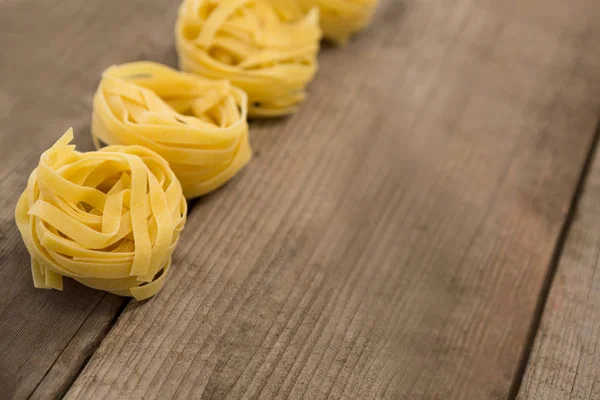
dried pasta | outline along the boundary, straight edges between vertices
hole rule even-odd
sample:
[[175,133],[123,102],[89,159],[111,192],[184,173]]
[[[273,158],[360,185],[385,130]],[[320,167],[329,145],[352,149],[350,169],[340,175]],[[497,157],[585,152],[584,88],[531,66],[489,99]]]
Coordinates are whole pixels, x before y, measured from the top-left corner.
[[38,166],[31,174],[26,189],[19,199],[15,213],[16,221],[31,258],[31,266],[35,288],[63,289],[63,277],[70,277],[87,286],[124,296],[131,296],[139,300],[151,297],[163,286],[171,263],[171,256],[186,221],[187,205],[179,182],[165,160],[150,150],[137,146],[108,146],[99,151],[84,153],[76,151],[74,146],[69,144],[74,135],[70,129],[48,150],[42,154]]
[[180,181],[186,198],[201,196],[220,187],[230,179],[250,161],[252,154],[248,136],[247,111],[247,97],[245,93],[225,80],[217,81],[202,78],[196,75],[177,71],[163,65],[151,62],[136,62],[108,68],[104,73],[94,98],[92,125],[92,135],[97,148],[104,144],[141,145],[153,150],[167,160]]
[[378,0],[297,0],[302,5],[304,9],[309,9],[318,5],[320,12],[320,22],[325,38],[339,44],[345,44],[350,36],[366,27],[370,22],[378,4]]
[[305,13],[296,1],[284,0],[184,0],[180,7],[176,28],[176,39],[180,68],[185,71],[193,72],[212,79],[227,79],[247,92],[249,97],[249,115],[257,117],[279,116],[293,113],[306,96],[305,89],[317,70],[317,56],[321,34],[318,11],[315,7]]

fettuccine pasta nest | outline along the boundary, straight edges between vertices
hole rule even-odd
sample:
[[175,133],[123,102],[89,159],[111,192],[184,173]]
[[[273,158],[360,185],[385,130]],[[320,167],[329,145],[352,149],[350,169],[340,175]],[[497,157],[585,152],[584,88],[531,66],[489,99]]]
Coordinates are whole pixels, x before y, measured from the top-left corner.
[[180,68],[185,71],[193,72],[212,79],[228,79],[248,93],[250,103],[248,115],[259,117],[279,116],[293,113],[306,96],[305,89],[317,70],[317,57],[321,35],[317,7],[305,13],[296,1],[284,0],[184,0],[180,8],[176,28],[176,39]]
[[141,145],[153,150],[167,160],[180,181],[186,198],[192,198],[211,192],[226,183],[250,161],[252,154],[248,136],[247,111],[247,97],[245,93],[225,80],[217,81],[202,78],[196,75],[177,71],[160,64],[149,62],[136,62],[108,68],[104,73],[94,98],[92,133],[97,149],[105,144]]
[[318,5],[320,12],[320,22],[323,33],[326,38],[338,44],[345,44],[350,36],[366,27],[371,21],[377,7],[378,0],[296,0],[307,10]]
[[76,151],[74,146],[69,144],[74,135],[70,129],[48,150],[42,154],[38,166],[30,176],[27,187],[18,202],[15,214],[17,224],[30,255],[34,284],[38,288],[63,289],[63,277],[70,277],[87,286],[124,296],[131,296],[139,300],[151,297],[163,286],[171,263],[171,256],[186,221],[187,206],[180,184],[166,161],[154,152],[140,146],[108,146],[99,151],[84,153]]

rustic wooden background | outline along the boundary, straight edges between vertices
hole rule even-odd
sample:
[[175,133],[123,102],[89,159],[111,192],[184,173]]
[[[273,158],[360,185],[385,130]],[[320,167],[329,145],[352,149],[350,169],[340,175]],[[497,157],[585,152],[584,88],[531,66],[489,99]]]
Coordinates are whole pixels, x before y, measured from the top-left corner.
[[343,49],[325,45],[320,55],[320,71],[300,112],[290,118],[251,124],[255,161],[225,188],[194,203],[176,255],[170,281],[156,298],[139,304],[68,282],[63,292],[35,290],[31,281],[28,256],[13,220],[14,205],[42,151],[73,125],[80,150],[92,150],[89,133],[92,96],[102,70],[112,64],[148,59],[176,66],[172,35],[178,0],[0,0],[0,363],[0,398],[189,398],[508,399],[600,399],[600,277],[600,162],[595,152],[600,104],[600,1],[591,0],[383,0],[373,25]]

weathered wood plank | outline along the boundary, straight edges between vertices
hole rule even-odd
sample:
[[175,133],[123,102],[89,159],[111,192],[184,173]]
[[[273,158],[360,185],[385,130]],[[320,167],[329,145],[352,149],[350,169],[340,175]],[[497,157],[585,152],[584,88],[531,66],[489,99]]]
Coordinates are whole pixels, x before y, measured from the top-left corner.
[[64,293],[36,290],[32,286],[28,255],[20,239],[13,217],[15,204],[42,151],[50,145],[70,126],[75,127],[76,141],[80,149],[92,149],[89,131],[92,95],[102,70],[110,64],[144,58],[149,58],[173,64],[175,59],[170,32],[175,19],[175,4],[171,1],[154,2],[138,1],[115,2],[66,0],[61,2],[26,0],[0,1],[0,160],[0,300],[0,398],[26,398],[33,394],[38,398],[52,398],[64,393],[86,360],[94,350],[123,304],[123,299],[88,289],[72,282],[67,283]]
[[[595,59],[589,56],[600,37],[592,25],[600,9],[597,0],[496,0],[404,1],[384,0],[374,25],[346,49],[325,48],[320,57],[321,70],[300,113],[286,120],[252,125],[252,140],[258,156],[244,173],[225,188],[195,204],[175,258],[173,272],[163,292],[147,303],[130,303],[72,387],[67,398],[276,398],[420,398],[467,399],[506,398],[518,367],[550,258],[593,136],[600,101]],[[149,22],[138,35],[158,31]]]
[[600,158],[596,157],[591,170],[563,251],[549,295],[518,397],[519,400],[532,399],[557,400],[562,399],[598,399],[600,395],[600,353],[596,347],[600,336],[600,279],[597,274],[599,268],[600,246],[600,233],[597,214],[600,206]]
[[[600,254],[600,155],[597,150],[587,175],[564,246],[554,274],[540,324],[519,393],[518,400],[533,399],[556,400],[569,399],[600,399],[600,352],[598,345],[600,334]],[[600,53],[592,50],[587,58],[594,60],[594,68],[590,72],[595,74],[596,79],[600,79]],[[595,32],[591,39],[600,33],[600,15],[595,14]],[[596,98],[600,98],[600,88],[596,84],[589,90]],[[600,125],[596,134],[600,135]]]

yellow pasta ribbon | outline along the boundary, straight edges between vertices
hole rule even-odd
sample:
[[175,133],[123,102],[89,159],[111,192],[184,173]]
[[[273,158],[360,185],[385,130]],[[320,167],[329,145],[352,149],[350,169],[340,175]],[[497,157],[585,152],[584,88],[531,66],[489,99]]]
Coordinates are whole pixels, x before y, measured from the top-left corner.
[[108,68],[104,73],[94,98],[92,125],[92,135],[97,149],[104,144],[140,145],[151,149],[166,159],[180,181],[186,198],[201,196],[216,189],[226,183],[250,161],[252,154],[248,136],[247,111],[247,97],[245,93],[225,80],[215,81],[179,71],[154,62],[135,62]]
[[69,145],[74,136],[70,128],[51,148],[42,154],[38,166],[29,177],[27,187],[19,199],[15,213],[16,222],[31,258],[31,266],[35,288],[63,289],[63,277],[70,277],[87,286],[123,296],[131,296],[138,300],[149,298],[158,292],[164,284],[171,262],[171,256],[186,221],[187,205],[179,182],[166,161],[151,150],[137,146],[108,146],[99,151],[84,153],[76,151],[74,145]]
[[299,103],[306,98],[305,88],[312,79],[317,69],[316,57],[318,52],[321,33],[317,7],[305,13],[296,1],[284,0],[184,0],[180,7],[176,28],[176,42],[181,69],[214,79],[227,79],[247,92],[249,97],[249,116],[266,117],[285,115],[295,112]]
[[378,0],[297,0],[306,11],[316,6],[320,9],[320,22],[323,33],[326,38],[338,44],[345,44],[350,36],[363,29],[370,23],[377,8]]

